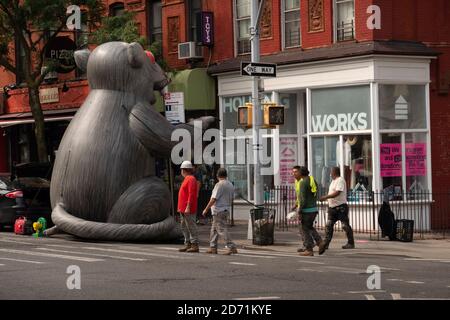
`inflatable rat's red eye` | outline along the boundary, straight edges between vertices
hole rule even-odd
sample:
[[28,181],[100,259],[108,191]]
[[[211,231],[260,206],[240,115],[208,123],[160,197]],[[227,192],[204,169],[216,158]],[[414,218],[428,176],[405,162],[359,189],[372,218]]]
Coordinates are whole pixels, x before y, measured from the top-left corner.
[[145,50],[146,55],[147,55],[151,62],[151,63],[155,63],[155,59],[154,55],[150,52],[151,51]]

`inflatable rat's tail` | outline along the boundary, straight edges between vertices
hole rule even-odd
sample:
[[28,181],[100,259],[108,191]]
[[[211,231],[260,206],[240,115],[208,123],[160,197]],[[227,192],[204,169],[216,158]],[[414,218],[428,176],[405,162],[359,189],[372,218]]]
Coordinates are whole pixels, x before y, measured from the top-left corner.
[[[86,239],[113,241],[138,241],[167,240],[179,238],[182,234],[179,226],[171,215],[163,221],[149,225],[145,224],[125,224],[105,223],[89,221],[78,218],[68,213],[62,204],[58,203],[52,211],[52,220],[58,230]],[[56,232],[50,228],[46,234],[50,236]]]

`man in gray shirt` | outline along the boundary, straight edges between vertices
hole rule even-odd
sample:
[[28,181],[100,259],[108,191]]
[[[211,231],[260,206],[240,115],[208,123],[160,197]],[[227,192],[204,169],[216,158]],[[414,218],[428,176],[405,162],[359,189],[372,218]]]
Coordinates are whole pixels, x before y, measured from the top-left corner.
[[224,254],[229,255],[237,253],[236,245],[232,241],[229,235],[227,222],[228,216],[231,210],[231,207],[234,196],[234,187],[231,182],[227,180],[227,172],[225,168],[220,168],[217,173],[217,177],[219,181],[214,187],[210,201],[202,213],[205,217],[210,207],[213,219],[210,235],[210,247],[207,253],[213,254],[217,254],[217,247],[219,236],[223,236],[227,250]]

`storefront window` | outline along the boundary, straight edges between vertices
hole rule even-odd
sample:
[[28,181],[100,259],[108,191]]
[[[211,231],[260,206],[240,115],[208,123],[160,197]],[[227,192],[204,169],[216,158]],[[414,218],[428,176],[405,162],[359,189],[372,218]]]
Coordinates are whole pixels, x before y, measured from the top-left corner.
[[320,194],[326,194],[331,180],[330,174],[331,168],[339,165],[338,162],[337,147],[339,143],[339,136],[328,136],[326,137],[316,137],[312,138],[312,148],[313,152],[312,159],[312,169],[311,173],[320,185]]
[[[344,176],[347,182],[348,190],[359,191],[367,191],[372,189],[373,170],[372,165],[372,144],[371,135],[355,135],[353,136],[344,136],[344,148],[340,150],[344,153]],[[347,164],[349,165],[347,169]]]
[[298,125],[297,116],[297,96],[296,92],[291,94],[280,94],[280,104],[284,106],[285,108],[284,125],[279,126],[280,134],[297,134],[297,123]]
[[321,186],[321,193],[327,193],[331,180],[330,173],[332,167],[339,167],[341,170],[341,175],[345,180],[347,184],[347,189],[349,193],[356,191],[361,192],[372,190],[373,169],[372,171],[372,146],[371,135],[349,135],[342,137],[344,142],[341,147],[340,136],[312,137],[312,144],[313,156],[312,161],[313,165],[312,170],[313,175]]
[[427,126],[426,119],[425,86],[421,85],[379,85],[379,102],[380,124],[380,129],[425,129]]
[[318,89],[311,90],[311,132],[338,132],[364,130],[371,129],[370,94],[370,86],[350,86],[348,87]]
[[427,185],[427,153],[426,134],[420,133],[409,133],[405,134],[406,172],[406,189],[408,193],[420,193],[428,190]]
[[382,142],[380,146],[380,173],[382,180],[383,189],[392,191],[398,194],[402,192],[402,155],[401,134],[382,134]]

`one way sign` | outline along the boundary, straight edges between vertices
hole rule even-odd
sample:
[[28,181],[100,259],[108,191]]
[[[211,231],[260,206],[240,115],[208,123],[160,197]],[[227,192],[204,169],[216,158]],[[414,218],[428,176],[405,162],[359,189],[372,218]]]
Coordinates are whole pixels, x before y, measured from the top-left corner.
[[245,62],[241,62],[241,75],[246,76],[257,76],[272,77],[276,77],[276,70],[277,64],[257,63]]

